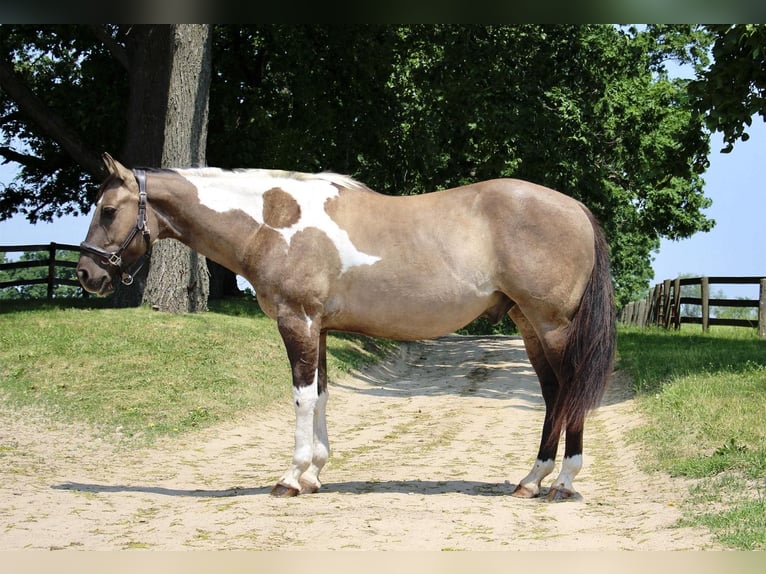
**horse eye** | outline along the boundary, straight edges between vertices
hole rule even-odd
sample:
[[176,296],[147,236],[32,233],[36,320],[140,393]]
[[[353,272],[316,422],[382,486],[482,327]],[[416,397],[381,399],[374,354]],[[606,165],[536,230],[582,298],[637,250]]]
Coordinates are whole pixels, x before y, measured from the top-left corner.
[[115,207],[111,206],[104,206],[102,209],[102,217],[108,219],[113,219],[115,215],[117,210]]

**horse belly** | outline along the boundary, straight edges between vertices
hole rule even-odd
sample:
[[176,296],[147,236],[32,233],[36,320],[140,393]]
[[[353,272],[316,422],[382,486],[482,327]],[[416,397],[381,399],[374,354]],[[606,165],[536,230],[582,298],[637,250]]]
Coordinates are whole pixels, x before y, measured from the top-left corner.
[[492,291],[485,293],[475,292],[459,294],[455,293],[429,297],[422,293],[401,293],[396,297],[370,297],[369,293],[355,298],[330,303],[330,312],[323,323],[327,329],[356,332],[371,336],[399,340],[408,340],[431,339],[451,333],[463,327],[489,310],[501,309],[503,313],[510,307],[510,302],[502,293]]

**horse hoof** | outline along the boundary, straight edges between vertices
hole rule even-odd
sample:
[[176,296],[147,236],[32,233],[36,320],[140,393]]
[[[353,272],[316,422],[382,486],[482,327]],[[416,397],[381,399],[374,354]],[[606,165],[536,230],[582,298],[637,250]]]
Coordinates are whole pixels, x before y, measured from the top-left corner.
[[319,490],[319,486],[312,484],[302,484],[302,489],[301,487],[300,493],[301,495],[308,494],[314,494],[318,492]]
[[299,494],[299,490],[294,488],[277,483],[270,492],[271,496],[281,498],[285,498],[297,496]]
[[518,498],[529,499],[537,497],[538,493],[534,491],[530,488],[519,484],[514,490],[511,495]]
[[546,497],[546,502],[558,502],[577,499],[580,496],[575,492],[570,490],[562,487],[551,487]]

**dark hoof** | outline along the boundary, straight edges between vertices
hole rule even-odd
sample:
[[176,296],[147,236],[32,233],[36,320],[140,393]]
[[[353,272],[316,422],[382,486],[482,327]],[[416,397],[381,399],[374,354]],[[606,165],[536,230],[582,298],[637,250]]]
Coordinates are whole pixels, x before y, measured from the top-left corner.
[[549,491],[546,497],[546,502],[559,502],[571,500],[577,500],[581,498],[578,493],[570,490],[569,489],[552,487]]
[[288,487],[278,483],[273,488],[270,494],[274,497],[285,498],[297,496],[299,492],[296,488]]
[[520,484],[514,489],[511,495],[518,498],[529,499],[537,497],[539,493],[536,493],[532,490]]

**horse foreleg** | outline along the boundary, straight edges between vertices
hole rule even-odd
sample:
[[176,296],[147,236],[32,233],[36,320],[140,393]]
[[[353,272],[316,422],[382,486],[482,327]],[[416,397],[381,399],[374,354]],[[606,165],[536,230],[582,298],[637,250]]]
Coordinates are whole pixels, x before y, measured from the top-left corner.
[[317,378],[315,374],[314,382],[306,386],[293,386],[293,399],[296,417],[294,439],[295,446],[291,464],[286,472],[271,491],[272,496],[286,497],[295,496],[304,490],[301,480],[302,475],[307,471],[313,459],[314,439],[314,419],[317,403],[319,402]]
[[321,332],[320,337],[318,364],[318,397],[315,407],[313,421],[313,450],[311,463],[308,468],[301,476],[299,480],[301,487],[300,494],[317,492],[322,486],[318,475],[326,463],[330,454],[329,441],[326,422],[326,407],[328,398],[326,356],[326,332]]
[[300,476],[299,480],[300,486],[300,494],[305,494],[316,493],[321,487],[321,483],[319,479],[319,474],[329,457],[329,443],[327,433],[325,416],[328,394],[324,392],[318,396],[313,419],[313,439],[311,461],[307,468]]
[[291,465],[272,490],[271,495],[283,497],[295,496],[302,492],[311,492],[318,489],[318,479],[310,474],[303,481],[302,478],[315,460],[314,453],[316,442],[326,442],[326,428],[323,432],[325,438],[315,437],[315,430],[319,425],[315,422],[318,408],[323,422],[326,399],[326,392],[320,393],[319,344],[320,335],[317,326],[310,318],[293,313],[279,317],[278,326],[284,342],[292,369],[293,387],[293,401],[295,412],[295,445]]

